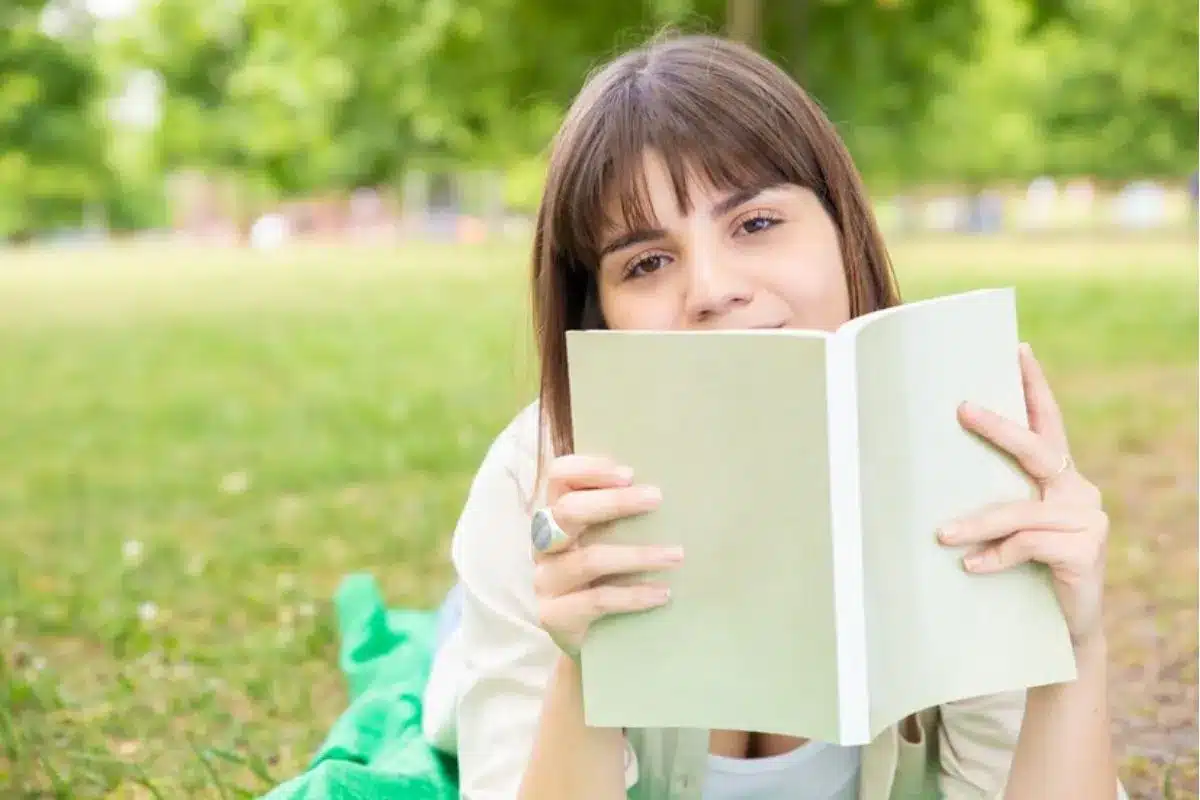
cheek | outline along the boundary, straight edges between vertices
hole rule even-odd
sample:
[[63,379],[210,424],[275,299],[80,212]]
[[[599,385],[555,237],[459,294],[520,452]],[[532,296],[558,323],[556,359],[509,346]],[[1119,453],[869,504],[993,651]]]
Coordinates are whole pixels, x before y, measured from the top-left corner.
[[616,330],[660,330],[674,327],[678,312],[671,293],[667,292],[641,292],[625,290],[600,290],[601,309],[608,328]]
[[840,250],[836,241],[826,242],[823,237],[815,241],[798,242],[792,247],[782,249],[788,256],[779,259],[780,252],[772,255],[771,281],[781,299],[786,302],[798,325],[831,331],[849,319],[849,297]]

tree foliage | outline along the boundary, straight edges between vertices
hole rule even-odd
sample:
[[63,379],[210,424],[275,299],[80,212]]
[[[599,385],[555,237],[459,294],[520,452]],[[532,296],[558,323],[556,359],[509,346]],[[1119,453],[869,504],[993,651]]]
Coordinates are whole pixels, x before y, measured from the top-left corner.
[[1074,12],[1078,20],[1074,30],[1059,27],[1046,38],[1045,49],[1052,71],[1040,99],[1047,140],[1047,171],[1129,178],[1150,174],[1183,174],[1196,169],[1198,98],[1197,45],[1199,33],[1195,4],[1176,0],[1137,2],[1130,0],[1089,0],[1077,3]]
[[84,217],[89,204],[102,202],[111,179],[104,157],[104,132],[96,116],[100,77],[84,40],[51,38],[39,28],[44,2],[28,0],[11,0],[0,9],[0,237],[27,236],[33,229],[75,224]]
[[583,4],[540,0],[143,0],[133,17],[107,24],[100,48],[87,36],[49,37],[37,27],[44,0],[8,0],[0,45],[0,235],[31,219],[43,226],[80,215],[82,204],[111,191],[97,109],[102,88],[117,86],[127,70],[150,69],[160,76],[163,90],[161,122],[148,138],[147,171],[158,176],[183,167],[224,172],[280,195],[384,184],[415,168],[526,164],[545,144],[587,74],[606,59],[669,26],[680,31],[737,32],[794,74],[834,119],[864,173],[877,186],[934,179],[977,183],[1049,172],[1110,176],[1183,175],[1195,167],[1197,135],[1196,14],[1180,0],[963,0],[620,0]]

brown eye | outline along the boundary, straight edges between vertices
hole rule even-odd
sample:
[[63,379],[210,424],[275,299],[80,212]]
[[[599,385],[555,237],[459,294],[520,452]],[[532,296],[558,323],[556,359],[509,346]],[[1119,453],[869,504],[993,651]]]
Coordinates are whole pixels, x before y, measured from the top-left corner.
[[625,278],[633,278],[642,277],[656,271],[660,268],[665,265],[666,256],[655,254],[639,259],[630,265],[625,274]]
[[774,226],[781,221],[777,218],[768,215],[760,213],[746,219],[741,222],[739,226],[740,231],[747,234],[752,234],[760,232]]

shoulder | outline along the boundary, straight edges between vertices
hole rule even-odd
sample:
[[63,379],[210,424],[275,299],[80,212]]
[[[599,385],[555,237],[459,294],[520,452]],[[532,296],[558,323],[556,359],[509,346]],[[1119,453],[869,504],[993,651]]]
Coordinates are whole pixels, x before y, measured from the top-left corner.
[[[937,755],[940,796],[948,800],[987,798],[1001,798],[1012,766],[1024,718],[1027,693],[1024,689],[980,696],[943,704],[937,708],[939,720],[934,751]],[[1115,797],[1124,800],[1129,796],[1118,779]]]
[[1016,738],[1019,733],[1024,715],[1026,691],[1017,690],[979,696],[943,704],[938,708],[943,734],[988,744],[1003,749],[1015,748]]
[[515,415],[496,436],[484,456],[475,480],[503,473],[527,494],[533,494],[539,447],[542,443],[538,436],[541,424],[540,405],[536,400],[518,411]]
[[[877,765],[895,758],[889,783],[895,794],[905,797],[942,797],[948,800],[959,800],[997,797],[1004,787],[1014,754],[1024,712],[1024,691],[991,694],[947,703],[916,713],[912,720],[893,725],[867,748],[867,757]],[[884,773],[874,766],[864,772],[882,782]]]
[[514,797],[537,731],[543,692],[559,650],[538,624],[533,578],[535,568],[529,537],[529,518],[538,500],[533,481],[537,471],[539,414],[535,403],[519,411],[498,434],[487,449],[472,480],[453,535],[451,550],[461,598],[461,614],[454,632],[436,656],[426,691],[424,729],[427,741],[458,754],[460,789],[463,797]]
[[[529,568],[528,533],[529,519],[541,493],[536,485],[538,459],[540,414],[538,404],[534,402],[521,409],[496,436],[486,451],[469,487],[466,500],[454,531],[451,546],[451,555],[460,577],[467,582],[493,580]],[[497,567],[502,568],[500,576],[494,573]]]
[[539,436],[539,432],[543,428],[539,403],[535,400],[519,411],[501,433],[497,440],[502,440],[508,448],[514,477],[522,489],[531,495],[536,493],[534,483],[539,456],[539,447],[544,452],[545,444],[548,440],[548,435]]
[[1024,716],[1026,692],[1018,690],[985,695],[943,704],[938,709],[937,747],[942,792],[949,798],[981,795],[991,797],[1002,791],[1012,764]]

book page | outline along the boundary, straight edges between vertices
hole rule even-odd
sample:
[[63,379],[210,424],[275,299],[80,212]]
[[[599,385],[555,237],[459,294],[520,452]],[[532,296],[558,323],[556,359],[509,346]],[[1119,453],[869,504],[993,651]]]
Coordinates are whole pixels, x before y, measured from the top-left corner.
[[681,567],[654,577],[672,586],[671,604],[648,612],[608,618],[594,625],[581,650],[586,720],[596,726],[716,728],[777,732],[836,741],[839,720],[826,429],[825,338],[785,332],[646,333],[609,331],[569,333],[570,378],[577,452],[610,455],[634,468],[637,481],[661,486],[664,501],[656,512],[616,524],[595,535],[607,541],[679,544],[686,549]]
[[960,566],[964,548],[947,548],[935,540],[937,526],[993,502],[1028,498],[1036,488],[1011,459],[960,426],[955,413],[959,402],[967,399],[1027,425],[1019,365],[1014,297],[1010,290],[984,290],[915,304],[879,316],[858,330],[859,428],[871,726],[874,733],[916,711],[950,701],[1072,679],[1076,672],[1066,626],[1042,565],[1026,565],[997,575],[971,575]]

